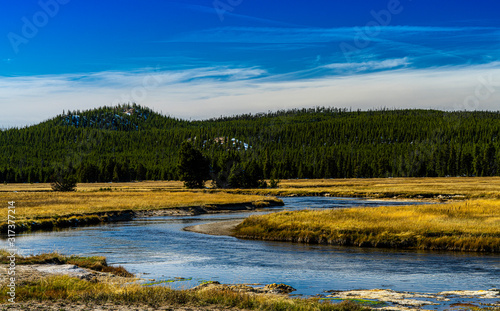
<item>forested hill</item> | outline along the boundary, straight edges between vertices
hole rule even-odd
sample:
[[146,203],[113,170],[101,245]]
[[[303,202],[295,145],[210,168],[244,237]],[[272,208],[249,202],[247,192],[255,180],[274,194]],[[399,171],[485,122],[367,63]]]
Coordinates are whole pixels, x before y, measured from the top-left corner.
[[114,107],[104,107],[92,110],[82,111],[68,111],[37,126],[46,126],[50,127],[61,126],[69,126],[79,128],[105,129],[112,130],[129,131],[143,129],[164,128],[187,125],[189,122],[161,115],[148,108],[139,106],[135,105],[121,105]]
[[407,110],[351,111],[329,108],[322,108],[282,111],[272,113],[226,117],[202,121],[187,121],[164,116],[144,107],[133,105],[124,105],[81,112],[69,111],[43,123],[25,128],[0,131],[0,181],[13,182],[47,182],[53,173],[62,170],[74,173],[80,181],[122,181],[152,179],[177,179],[178,148],[182,142],[189,141],[210,159],[212,171],[222,175],[237,166],[244,170],[249,164],[266,178],[320,178],[412,176],[486,176],[499,174],[499,146],[500,112],[446,112],[430,110]]

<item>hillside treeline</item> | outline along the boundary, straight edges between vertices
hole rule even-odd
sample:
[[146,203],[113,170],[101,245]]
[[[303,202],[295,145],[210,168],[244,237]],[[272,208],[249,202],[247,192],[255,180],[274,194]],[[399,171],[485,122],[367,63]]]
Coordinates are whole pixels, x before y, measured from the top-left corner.
[[134,105],[123,105],[87,111],[68,111],[50,120],[34,126],[0,131],[0,182],[47,182],[56,174],[64,171],[75,175],[79,182],[149,180],[168,180],[180,178],[177,169],[179,148],[183,141],[188,141],[209,159],[213,177],[223,182],[231,170],[250,167],[265,178],[310,178],[476,176],[499,175],[499,148],[500,112],[446,112],[430,110],[396,110],[354,111],[332,108],[299,109],[250,115],[243,115],[199,121],[186,121],[161,115],[147,108]]

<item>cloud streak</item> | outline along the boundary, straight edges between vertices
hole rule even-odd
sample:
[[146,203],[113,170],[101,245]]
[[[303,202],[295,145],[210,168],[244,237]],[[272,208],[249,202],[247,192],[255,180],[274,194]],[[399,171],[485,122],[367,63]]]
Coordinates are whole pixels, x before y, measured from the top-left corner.
[[[183,7],[195,11],[212,15],[217,16],[219,19],[222,15],[224,19],[228,18],[232,18],[238,20],[260,24],[273,26],[288,27],[297,27],[296,24],[287,23],[274,20],[270,19],[262,18],[240,14],[239,14],[225,10],[218,11],[214,5],[210,6],[199,5],[193,4],[184,4]],[[213,4],[215,2],[209,2]],[[234,9],[236,7],[231,7]]]
[[387,69],[391,69],[399,67],[404,67],[410,65],[408,58],[404,58],[396,59],[389,59],[381,61],[371,61],[356,63],[357,62],[345,63],[334,63],[322,66],[322,68],[332,69],[339,72],[351,72],[355,73],[359,72],[374,71]]
[[[201,43],[205,42],[234,43],[316,43],[320,42],[325,43],[335,41],[353,39],[364,27],[313,28],[292,27],[220,27],[200,31],[185,33],[163,42],[194,42]],[[408,39],[412,35],[429,36],[427,35],[467,37],[473,35],[478,39],[478,35],[489,36],[491,41],[491,34],[498,33],[499,29],[492,27],[441,27],[419,26],[385,26],[372,29],[370,32],[378,32],[377,36],[370,38],[376,41],[378,37],[385,38],[404,38]]]
[[[386,26],[364,31],[363,27],[318,28],[246,27],[222,27],[187,33],[173,37],[163,42],[202,46],[207,50],[208,58],[222,54],[248,55],[241,61],[250,65],[252,61],[265,60],[261,65],[288,72],[311,69],[311,60],[320,56],[322,65],[339,64],[335,69],[346,69],[354,63],[363,63],[368,67],[373,67],[369,62],[378,62],[390,59],[411,59],[413,68],[425,68],[438,66],[488,63],[500,59],[498,52],[500,45],[499,28],[491,27],[434,27],[412,26]],[[287,53],[287,57],[283,59],[283,53]],[[367,36],[367,32],[374,35]]]

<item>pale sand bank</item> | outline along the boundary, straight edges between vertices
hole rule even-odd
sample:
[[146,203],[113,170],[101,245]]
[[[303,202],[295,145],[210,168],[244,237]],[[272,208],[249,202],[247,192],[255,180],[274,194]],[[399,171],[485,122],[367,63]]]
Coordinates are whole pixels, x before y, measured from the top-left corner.
[[243,221],[243,219],[236,219],[238,220],[223,221],[219,222],[215,222],[204,224],[186,227],[182,230],[205,234],[214,235],[231,235],[235,227]]

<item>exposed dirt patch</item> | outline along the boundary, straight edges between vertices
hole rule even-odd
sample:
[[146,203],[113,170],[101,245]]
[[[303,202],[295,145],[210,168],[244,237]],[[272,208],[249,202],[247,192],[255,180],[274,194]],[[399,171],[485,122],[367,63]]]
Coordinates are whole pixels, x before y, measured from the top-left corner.
[[[386,289],[373,289],[371,290],[332,291],[330,291],[328,297],[343,299],[366,299],[388,303],[391,305],[378,309],[387,310],[398,310],[403,311],[420,310],[424,307],[431,308],[434,306],[442,305],[443,302],[450,302],[465,298],[488,299],[495,299],[500,298],[500,291],[497,289],[470,291],[462,290],[441,292],[436,294],[432,293],[403,292]],[[493,308],[500,308],[498,301],[491,303],[483,303]],[[449,306],[466,306],[459,303],[453,303]],[[476,306],[476,305],[468,303],[466,307]]]
[[235,220],[216,222],[186,227],[182,230],[205,234],[214,235],[231,235],[236,226],[241,223],[244,219],[238,219],[240,220]]

